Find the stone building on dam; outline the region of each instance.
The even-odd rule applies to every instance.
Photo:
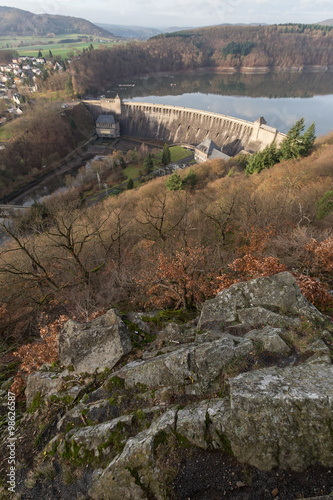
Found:
[[[274,141],[278,146],[286,135],[279,132],[274,128],[267,125],[263,116],[254,122],[244,120],[210,112],[176,106],[126,101],[122,101],[118,96],[114,99],[87,100],[83,101],[93,116],[97,120],[99,116],[111,114],[120,125],[120,134],[124,136],[133,137],[145,140],[157,140],[168,143],[179,143],[195,147],[208,137],[228,156],[233,156],[244,150],[250,152],[255,152],[263,149]]]

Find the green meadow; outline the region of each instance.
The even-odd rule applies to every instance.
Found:
[[[0,50],[12,49],[17,50],[20,56],[38,56],[39,51],[41,51],[44,58],[49,58],[49,51],[51,50],[53,56],[59,56],[63,59],[76,55],[84,49],[87,49],[92,44],[95,49],[101,45],[110,47],[117,43],[110,39],[102,37],[94,37],[90,35],[84,35],[78,33],[74,34],[67,34],[57,35],[53,37],[34,37],[30,36],[22,37],[0,37]],[[71,38],[74,42],[62,42],[62,40],[70,40]],[[80,37],[84,39],[81,41],[76,41]]]

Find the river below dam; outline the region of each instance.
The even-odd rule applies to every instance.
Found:
[[[329,72],[307,73],[290,73],[286,72],[278,73],[253,74],[235,73],[230,74],[218,73],[203,73],[194,71],[189,73],[162,75],[153,75],[137,79],[125,80],[114,85],[108,89],[106,96],[111,98],[118,94],[124,99],[170,105],[181,106],[219,113],[251,121],[255,121],[258,117],[263,116],[269,125],[276,128],[280,131],[286,133],[297,120],[304,117],[306,127],[315,122],[317,135],[323,135],[333,130],[333,73]]]

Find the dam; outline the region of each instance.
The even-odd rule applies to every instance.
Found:
[[[233,156],[244,150],[251,153],[259,151],[274,142],[278,147],[286,135],[267,125],[265,119],[261,117],[252,122],[216,113],[176,106],[146,103],[142,102],[124,101],[118,96],[114,99],[94,99],[82,100],[96,121],[99,115],[112,114],[120,124],[120,135],[144,139],[152,139],[167,143],[181,143],[196,146],[208,137],[228,156]]]

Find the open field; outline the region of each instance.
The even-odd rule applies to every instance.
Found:
[[[94,37],[90,35],[84,35],[77,33],[75,34],[65,34],[52,37],[34,37],[30,36],[22,37],[0,37],[0,50],[13,49],[17,50],[20,56],[37,56],[40,50],[42,53],[43,57],[49,57],[49,52],[51,49],[53,57],[58,55],[62,58],[66,58],[73,54],[76,54],[84,49],[87,49],[91,44],[97,48],[100,44],[109,47],[117,43],[110,39],[102,37]],[[74,40],[71,42],[68,40]]]

